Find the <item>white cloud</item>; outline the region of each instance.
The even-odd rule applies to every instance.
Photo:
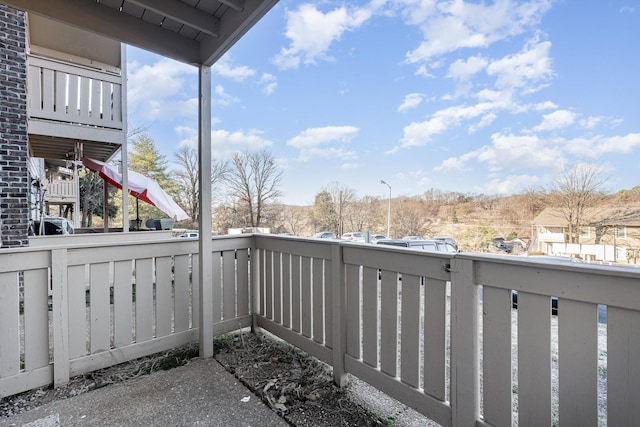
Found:
[[[212,157],[222,159],[231,157],[233,153],[241,151],[256,151],[273,145],[273,141],[261,137],[263,132],[255,129],[230,131],[221,129],[212,129]],[[179,126],[174,129],[181,139],[179,144],[194,147],[198,147],[198,133],[197,129],[185,126]]]
[[[571,125],[575,122],[576,118],[576,114],[568,110],[557,110],[551,113],[543,115],[543,118],[541,124],[532,128],[536,131],[547,131],[565,128]]]
[[[277,81],[275,76],[269,73],[263,73],[258,83],[260,85],[263,87],[262,91],[267,95],[273,94],[278,85]]]
[[[147,120],[152,120],[182,117],[193,117],[197,112],[197,99],[180,96],[188,92],[186,88],[197,74],[197,68],[165,58],[149,65],[142,65],[135,63],[128,63],[128,87],[127,97],[129,112],[132,116],[137,116]]]
[[[606,137],[601,135],[594,136],[590,138],[583,137],[579,138],[575,138],[563,141],[567,150],[576,155],[592,158],[599,158],[608,154],[624,154],[632,152],[640,147],[640,133],[628,133],[630,134]]]
[[[538,183],[541,179],[537,176],[529,175],[523,174],[525,175],[511,175],[504,177],[491,179],[484,187],[485,191],[490,194],[512,194],[524,188],[526,188]]]
[[[401,140],[401,144],[386,152],[386,154],[393,154],[404,148],[422,146],[431,141],[432,137],[442,133],[454,126],[458,126],[462,120],[466,120],[486,114],[496,106],[492,103],[487,102],[469,106],[458,106],[452,107],[438,111],[427,120],[420,122],[414,122],[404,127],[404,135]]]
[[[359,133],[359,128],[352,126],[328,126],[319,128],[310,128],[306,129],[296,136],[287,141],[287,145],[300,149],[299,160],[306,161],[316,158],[339,158],[345,160],[357,157],[355,152],[343,147],[347,144]]]
[[[298,68],[300,64],[313,64],[318,60],[333,60],[328,53],[330,47],[333,42],[340,39],[345,32],[356,29],[366,22],[372,15],[372,10],[365,8],[353,8],[341,7],[325,13],[317,9],[315,5],[304,3],[296,10],[287,12],[287,23],[286,36],[290,41],[290,46],[282,48],[280,52],[273,58],[273,62],[281,69],[293,69]]]
[[[521,135],[496,133],[492,135],[492,145],[483,147],[476,151],[476,157],[478,161],[486,164],[495,169],[510,168],[544,168],[552,164],[557,164],[563,161],[563,156],[561,148],[534,135]]]
[[[227,93],[222,85],[216,85],[213,90],[212,101],[215,104],[221,106],[229,106],[238,103],[239,99]]]
[[[229,55],[225,55],[213,65],[212,72],[222,77],[228,78],[237,82],[244,82],[256,75],[256,71],[248,66],[239,65],[235,65]]]
[[[491,76],[496,76],[496,87],[500,89],[519,88],[525,87],[531,91],[536,90],[529,85],[545,81],[551,78],[553,74],[549,52],[552,44],[549,41],[541,42],[534,40],[527,44],[523,50],[516,54],[506,56],[489,64],[487,68],[487,73]]]
[[[464,48],[486,48],[497,41],[506,39],[522,33],[539,22],[541,17],[551,6],[551,0],[536,0],[528,2],[496,1],[490,4],[483,3],[469,3],[462,1],[426,1],[407,1],[400,3],[404,5],[403,14],[408,25],[419,25],[423,33],[424,41],[416,48],[406,55],[408,63],[430,62],[441,55]]]
[[[398,112],[405,112],[412,109],[416,108],[422,103],[424,99],[424,95],[419,93],[412,93],[406,95],[402,103],[398,108]]]
[[[479,56],[468,57],[467,61],[460,59],[457,60],[449,66],[449,72],[448,76],[459,81],[466,81],[468,80],[479,72],[485,69],[488,63],[488,60]]]

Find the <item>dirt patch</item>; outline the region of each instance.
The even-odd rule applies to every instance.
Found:
[[[345,390],[334,385],[330,367],[296,348],[272,337],[248,333],[239,333],[221,337],[215,340],[214,347],[215,357],[222,365],[290,424],[301,427],[310,426],[380,426],[389,425],[390,420],[384,420],[354,402]]]

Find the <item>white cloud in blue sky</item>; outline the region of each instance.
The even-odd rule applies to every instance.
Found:
[[[637,77],[640,61],[636,45],[640,32],[634,5],[621,2],[568,2],[548,0],[444,1],[433,0],[307,1],[282,0],[212,68],[213,157],[228,157],[235,151],[269,149],[284,167],[283,202],[312,204],[315,194],[331,182],[340,182],[362,195],[384,195],[387,189],[379,184],[381,178],[390,183],[395,194],[417,195],[431,188],[468,193],[509,193],[549,184],[562,167],[581,161],[607,165],[612,190],[640,185],[629,171],[637,168],[640,146],[640,124],[637,119],[640,88]],[[129,48],[128,81],[129,123],[144,127],[170,161],[178,144],[197,144],[197,69]]]

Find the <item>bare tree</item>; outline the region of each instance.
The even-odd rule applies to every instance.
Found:
[[[356,201],[357,198],[355,190],[337,182],[331,182],[324,190],[330,197],[330,199],[333,204],[333,208],[337,215],[337,235],[340,236],[345,232],[344,225],[345,227],[345,219],[347,212]],[[360,231],[359,229],[357,230],[350,230],[353,231]]]
[[[563,172],[554,182],[551,192],[551,198],[553,205],[560,209],[568,225],[569,243],[579,243],[580,227],[585,225],[591,217],[589,213],[605,199],[606,195],[602,188],[607,179],[603,176],[603,168],[595,165],[587,164],[578,164]]]
[[[174,171],[176,179],[175,188],[178,197],[191,219],[194,227],[199,223],[199,166],[197,149],[182,144],[174,154],[175,162],[178,166],[178,169]],[[211,165],[211,173],[212,191],[216,184],[223,181],[228,171],[228,162],[216,159],[213,159]]]
[[[279,188],[282,176],[282,172],[278,167],[275,160],[270,152],[263,150],[255,153],[243,152],[234,154],[228,175],[227,183],[231,196],[237,200],[239,205],[244,205],[247,210],[246,226],[254,227],[261,227],[265,211],[269,205],[275,203],[282,194]]]

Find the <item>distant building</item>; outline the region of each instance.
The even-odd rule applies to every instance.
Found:
[[[569,243],[568,223],[560,208],[547,208],[532,221],[532,241],[529,252],[541,252],[552,255],[572,256],[581,258],[588,262],[606,262],[629,263],[634,264],[640,261],[640,204],[633,204],[624,206],[596,208],[590,208],[585,212],[584,221],[579,230],[579,243]]]

